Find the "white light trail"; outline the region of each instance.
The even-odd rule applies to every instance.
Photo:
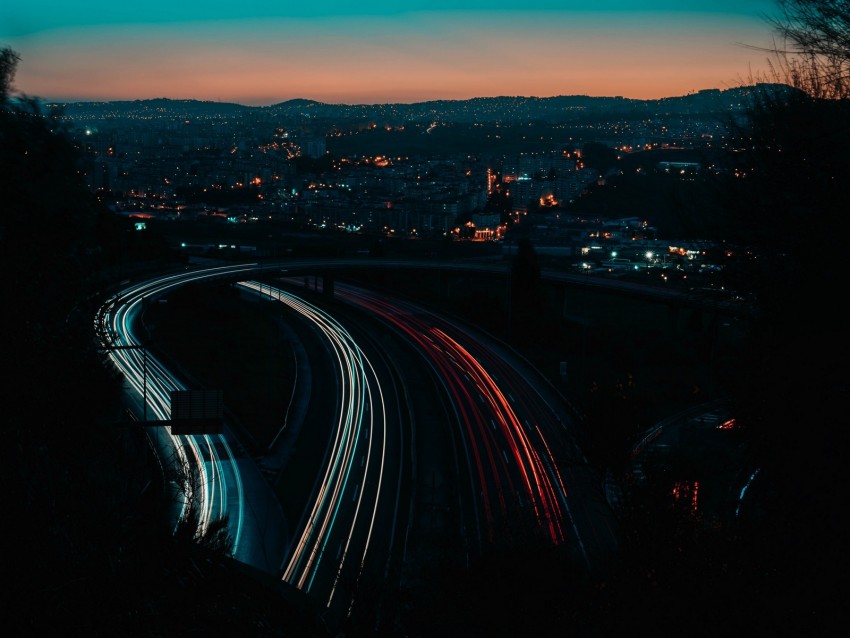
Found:
[[[285,304],[311,322],[318,330],[332,351],[338,374],[338,411],[330,455],[304,528],[298,533],[282,578],[301,589],[316,594],[317,576],[320,572],[333,574],[332,583],[328,589],[326,605],[330,608],[338,589],[339,577],[355,548],[359,558],[356,570],[358,577],[362,571],[371,542],[383,484],[384,458],[386,451],[386,410],[383,392],[371,363],[346,329],[323,310],[290,293],[264,283],[245,281],[238,285],[244,289]],[[335,565],[325,568],[323,560],[334,556],[329,547],[337,547]],[[374,473],[377,477],[375,486],[367,488]]]

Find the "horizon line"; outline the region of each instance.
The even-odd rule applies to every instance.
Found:
[[[22,95],[10,97],[10,100],[33,99],[45,104],[104,104],[154,101],[191,102],[241,106],[247,108],[266,108],[297,101],[314,103],[329,106],[356,107],[366,107],[399,105],[410,106],[435,102],[453,102],[457,103],[478,100],[509,99],[524,99],[545,100],[563,98],[618,99],[639,102],[649,102],[688,97],[711,91],[725,92],[731,90],[753,88],[768,85],[784,85],[776,82],[757,82],[728,88],[710,87],[692,91],[684,94],[664,96],[656,98],[634,98],[618,95],[561,94],[549,96],[519,95],[476,96],[468,98],[437,98],[406,102],[327,102],[310,98],[299,97],[263,104],[249,104],[233,100],[190,98],[177,98],[164,96],[141,98],[87,99],[59,99]]]

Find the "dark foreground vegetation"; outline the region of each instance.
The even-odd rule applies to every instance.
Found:
[[[429,636],[572,635],[819,635],[846,624],[846,550],[841,526],[848,441],[846,419],[848,341],[844,315],[837,301],[844,273],[842,245],[848,225],[844,204],[850,175],[847,49],[833,85],[818,84],[817,56],[786,68],[799,91],[755,101],[726,175],[711,185],[720,203],[714,216],[688,220],[758,254],[739,273],[741,284],[756,295],[759,311],[724,374],[722,393],[731,403],[746,440],[746,467],[761,470],[747,515],[723,524],[701,520],[670,504],[663,476],[626,505],[621,517],[622,549],[619,563],[605,581],[592,581],[549,548],[518,548],[479,558],[468,568],[444,566],[429,596],[408,602],[399,634]],[[139,235],[99,207],[77,176],[75,151],[49,115],[39,113],[34,103],[12,106],[8,100],[17,59],[7,48],[0,59],[0,249],[4,270],[2,423],[6,525],[12,532],[4,560],[2,608],[5,628],[14,636],[43,635],[55,631],[115,636],[220,635],[303,636],[328,634],[306,602],[229,560],[226,539],[170,530],[165,523],[166,502],[142,430],[123,425],[120,382],[92,338],[92,318],[103,290],[127,273],[173,266],[168,245],[153,234]],[[589,426],[643,420],[637,395],[604,382],[606,413],[585,411]],[[374,624],[348,627],[348,635],[374,635]],[[788,6],[816,10],[833,4],[797,0]],[[599,463],[616,466],[617,448],[597,457]],[[804,36],[814,26],[793,15]],[[830,18],[848,31],[850,15]]]
[[[0,604],[5,632],[17,636],[44,636],[58,631],[95,636],[166,636],[213,632],[217,635],[326,635],[308,604],[281,590],[280,582],[251,572],[228,557],[219,536],[196,537],[190,523],[173,531],[167,523],[168,504],[158,465],[142,429],[127,425],[121,402],[121,381],[99,349],[92,330],[97,305],[108,287],[123,278],[179,265],[163,240],[133,232],[132,225],[101,208],[75,172],[76,151],[48,114],[40,113],[33,103],[13,108],[6,102],[17,59],[11,50],[0,51],[2,90],[0,97],[0,252],[4,269],[2,328],[2,407],[4,520],[9,531]]]

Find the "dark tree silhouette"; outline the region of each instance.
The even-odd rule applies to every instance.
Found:
[[[2,600],[5,631],[18,636],[44,635],[57,630],[94,635],[183,635],[201,630],[236,635],[255,635],[262,623],[295,624],[295,634],[318,635],[315,625],[273,593],[240,575],[226,559],[231,543],[220,522],[180,543],[169,524],[170,493],[159,479],[161,466],[150,456],[146,432],[123,421],[120,378],[98,346],[92,328],[101,286],[127,275],[117,267],[145,265],[128,261],[129,229],[104,209],[86,187],[77,170],[78,153],[51,115],[41,113],[35,100],[11,99],[11,82],[19,57],[9,49],[2,49],[0,84],[0,263],[3,269],[4,312],[0,313],[1,432],[4,445],[4,516],[12,535],[4,568]]]
[[[13,90],[13,82],[18,63],[20,59],[17,53],[9,47],[5,47],[0,52],[0,108],[5,107]]]
[[[724,238],[735,285],[746,289],[756,301],[757,312],[740,359],[727,370],[733,378],[728,385],[748,444],[750,471],[759,467],[758,478],[750,487],[751,507],[729,527],[707,525],[670,506],[669,476],[653,476],[628,500],[623,520],[623,557],[595,610],[609,604],[619,617],[632,611],[635,618],[652,618],[651,633],[675,635],[690,631],[704,635],[747,633],[767,634],[822,633],[845,616],[830,601],[846,596],[843,529],[834,515],[835,504],[843,501],[843,466],[850,440],[842,423],[849,390],[842,371],[849,355],[842,311],[837,309],[838,292],[830,281],[844,273],[842,243],[848,229],[846,194],[850,181],[848,77],[850,6],[847,2],[780,0],[783,16],[771,22],[789,46],[772,50],[774,75],[760,84],[744,120],[731,123],[734,136],[726,169],[713,186],[721,204],[717,213],[700,221],[712,223],[710,236]],[[600,618],[598,628],[617,626],[613,615]],[[708,619],[699,609],[723,610]],[[619,423],[623,414],[607,414]]]
[[[736,138],[724,184],[723,214],[719,218],[736,259],[736,277],[757,301],[758,311],[732,387],[740,423],[749,434],[753,467],[759,467],[759,512],[746,530],[753,543],[749,554],[762,588],[782,604],[803,607],[809,620],[820,625],[835,615],[823,601],[838,593],[825,583],[843,582],[835,562],[842,553],[843,536],[831,512],[835,503],[842,500],[843,466],[850,444],[844,422],[849,389],[841,371],[850,355],[843,312],[837,310],[838,291],[833,280],[845,272],[843,242],[847,232],[846,195],[850,186],[850,109],[848,76],[850,3],[802,0],[780,0],[781,16],[771,22],[790,46],[774,50],[774,81],[756,91],[745,122],[733,128]]]
[[[776,457],[777,466],[799,467],[800,462],[819,473],[833,466],[821,463],[820,453],[835,454],[838,432],[830,421],[841,416],[836,400],[846,393],[846,387],[832,371],[842,366],[846,352],[843,319],[827,286],[828,278],[843,271],[843,240],[850,226],[844,202],[850,181],[850,101],[832,97],[834,91],[821,92],[817,66],[805,61],[793,69],[806,72],[808,80],[792,73],[785,78],[791,84],[781,88],[770,86],[756,93],[745,125],[737,129],[737,149],[726,183],[726,233],[740,255],[738,274],[758,299],[760,312],[752,334],[750,360],[758,370],[742,370],[739,394],[745,401],[748,416],[766,455]],[[828,24],[844,24],[850,15],[848,3],[829,3]],[[782,1],[787,16],[794,16],[792,9],[827,12],[827,3]],[[783,33],[798,33],[803,43],[812,39],[809,22],[797,25],[786,23]],[[814,40],[836,57],[842,43],[834,41],[830,49],[820,40]],[[806,421],[809,435],[800,440],[798,426]],[[850,43],[844,42],[844,57],[850,60]],[[815,405],[819,418],[810,418]]]
[[[777,0],[781,12],[768,20],[781,40],[771,52],[777,69],[791,85],[806,89],[811,94],[818,97],[841,98],[850,98],[850,7],[845,0]]]

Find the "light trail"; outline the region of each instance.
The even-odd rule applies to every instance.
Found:
[[[384,395],[373,366],[347,330],[323,310],[288,292],[264,283],[245,281],[238,283],[239,288],[284,304],[309,321],[317,329],[332,352],[337,374],[337,414],[330,454],[304,525],[297,534],[282,576],[285,581],[326,600],[326,607],[331,606],[339,589],[339,580],[348,560],[356,560],[356,577],[362,573],[369,552],[382,495],[387,439],[387,418]],[[350,612],[354,599],[348,601],[346,610]],[[336,554],[331,554],[330,547],[337,547]]]
[[[161,277],[129,285],[107,301],[99,310],[95,319],[95,330],[110,358],[135,392],[147,403],[143,406],[146,415],[149,411],[154,420],[167,421],[170,417],[170,398],[172,390],[186,390],[185,385],[172,375],[149,351],[136,331],[145,303],[187,284],[256,270],[256,264],[243,264],[180,273]],[[199,511],[198,532],[203,534],[214,520],[228,517],[230,534],[233,539],[233,556],[238,557],[244,526],[246,504],[241,474],[231,447],[224,434],[204,435],[174,435],[166,424],[167,442],[175,457],[177,466],[188,472],[180,491],[183,497],[175,525],[187,516],[190,503],[194,500]],[[197,486],[191,476],[198,476]]]
[[[495,362],[497,358],[456,326],[423,309],[399,300],[389,301],[360,289],[336,283],[335,296],[382,318],[419,347],[448,389],[463,432],[473,475],[477,480],[472,494],[479,494],[488,538],[492,541],[501,536],[511,536],[511,512],[529,508],[538,526],[555,545],[566,541],[564,524],[568,522],[576,537],[578,532],[569,512],[566,490],[555,458],[539,426],[525,427],[514,406],[514,397],[534,394],[516,374],[503,374]],[[535,405],[528,415],[541,414],[542,410]],[[507,458],[498,452],[504,443],[508,452]]]

